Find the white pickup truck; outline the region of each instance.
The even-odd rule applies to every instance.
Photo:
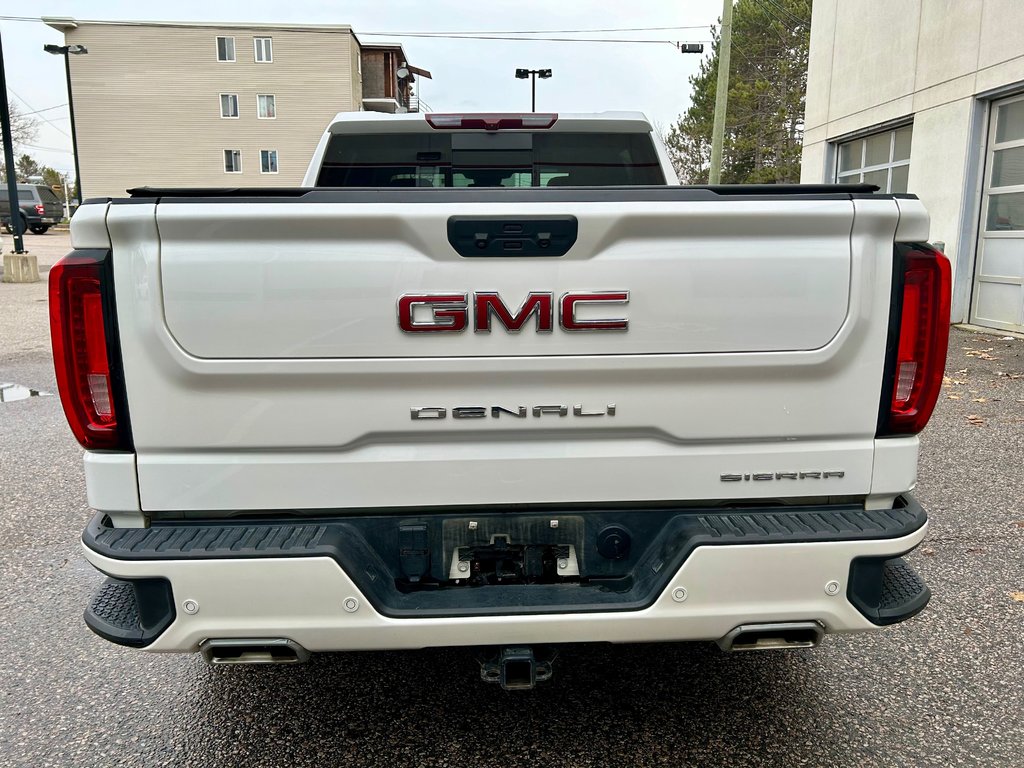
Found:
[[[925,607],[930,592],[902,558],[926,536],[926,514],[913,498],[919,439],[939,394],[947,342],[950,276],[947,258],[927,245],[928,216],[914,196],[877,194],[866,186],[680,187],[643,115],[338,115],[324,134],[301,189],[136,189],[128,199],[88,199],[72,221],[73,251],[50,270],[52,336],[60,394],[72,431],[84,447],[88,501],[97,512],[82,536],[85,557],[108,577],[85,612],[86,624],[107,640],[152,651],[202,652],[211,663],[297,662],[318,651],[482,645],[494,649],[480,675],[507,688],[528,688],[551,675],[549,648],[576,642],[715,641],[726,650],[813,647],[825,634],[869,630],[907,619]]]

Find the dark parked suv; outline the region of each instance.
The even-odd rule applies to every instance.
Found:
[[[64,206],[54,192],[46,185],[21,184],[17,186],[18,196],[18,205],[23,226],[22,231],[28,230],[36,234],[44,234],[51,226],[60,222],[64,215]],[[0,218],[6,231],[12,233],[11,218],[11,209],[7,186],[0,183]]]

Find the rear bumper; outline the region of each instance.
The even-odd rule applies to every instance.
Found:
[[[31,226],[43,224],[48,226],[58,224],[62,219],[59,217],[55,217],[47,215],[40,216],[40,215],[33,213],[30,214],[24,211],[21,212],[27,225]],[[2,217],[3,224],[8,224],[10,220],[10,215],[6,213]]]
[[[114,643],[122,633],[130,636],[132,645],[154,651],[196,651],[207,638],[284,637],[311,651],[354,650],[516,644],[717,640],[743,624],[806,621],[819,622],[827,632],[857,632],[908,618],[924,608],[929,592],[898,557],[919,545],[928,527],[923,511],[909,498],[895,510],[859,514],[827,508],[800,511],[798,517],[810,524],[771,527],[770,521],[786,518],[778,509],[736,512],[690,511],[669,518],[695,521],[690,529],[666,524],[670,552],[659,537],[655,559],[636,557],[636,577],[613,588],[577,584],[467,587],[423,591],[393,590],[394,582],[380,586],[387,566],[371,551],[359,550],[358,535],[329,538],[330,521],[318,521],[319,536],[306,540],[298,530],[311,522],[291,523],[296,530],[282,533],[282,521],[167,525],[140,530],[107,528],[98,516],[82,536],[86,559],[109,577],[132,583],[168,585],[160,600],[167,605],[165,621],[151,605],[124,615],[153,617],[152,630],[101,631],[87,609],[87,623]],[[634,589],[646,568],[657,572],[641,590]]]

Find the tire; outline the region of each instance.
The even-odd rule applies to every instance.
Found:
[[[9,234],[13,234],[14,231],[12,225],[12,221],[8,221],[4,223],[4,231]],[[23,234],[28,231],[28,227],[27,222],[23,214],[21,217],[22,233]]]
[[[43,235],[48,231],[49,227],[48,225],[32,225],[29,230],[34,234],[39,235]]]

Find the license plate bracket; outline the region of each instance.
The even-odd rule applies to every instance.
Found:
[[[488,585],[537,584],[563,583],[580,577],[579,555],[583,529],[582,520],[576,516],[548,517],[499,517],[446,521],[444,528],[444,549],[449,565],[449,580],[456,584]]]

